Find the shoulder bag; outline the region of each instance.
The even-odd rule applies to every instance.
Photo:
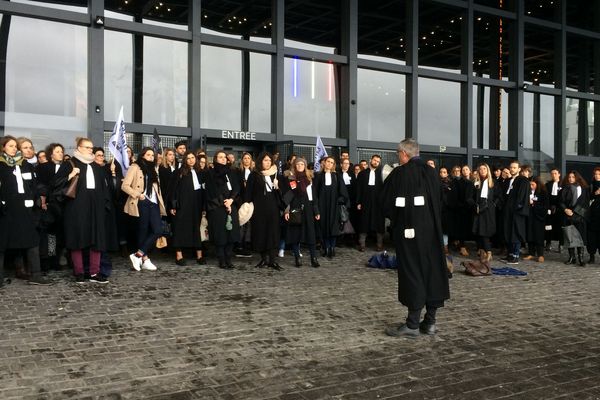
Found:
[[[79,178],[79,174],[76,174],[71,180],[64,194],[67,198],[75,199],[77,195],[77,187]],[[70,160],[69,161],[73,169],[75,168],[75,164]]]

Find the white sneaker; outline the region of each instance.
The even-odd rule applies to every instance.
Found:
[[[282,249],[283,250],[279,250],[278,255],[278,257],[283,258],[284,256],[284,250]]]
[[[134,270],[139,271],[141,270],[142,261],[141,257],[137,257],[135,253],[131,253],[129,257],[132,263],[132,266]]]
[[[157,267],[153,264],[149,258],[145,260],[142,265],[142,269],[150,271],[156,271],[157,269]]]
[[[299,252],[299,257],[303,257],[303,254]]]

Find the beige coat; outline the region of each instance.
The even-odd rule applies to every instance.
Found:
[[[137,164],[132,164],[128,170],[121,187],[122,190],[129,195],[124,207],[124,212],[129,215],[136,217],[139,217],[138,202],[139,196],[145,192],[143,172]],[[156,192],[161,216],[167,216],[159,185],[155,183],[153,184],[155,192]]]

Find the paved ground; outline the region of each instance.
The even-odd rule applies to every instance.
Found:
[[[124,399],[280,399],[284,400],[408,398],[422,399],[447,398],[470,399],[514,398],[523,399],[600,399],[600,265],[582,268],[563,265],[555,252],[545,265],[523,262],[517,267],[529,273],[527,277],[469,277],[457,272],[451,281],[452,299],[438,315],[439,334],[410,340],[385,337],[384,326],[404,319],[405,312],[396,301],[396,272],[364,268],[365,254],[343,248],[334,262],[324,261],[322,269],[292,268],[289,257],[282,263],[286,268],[281,273],[251,268],[256,259],[246,260],[247,267],[231,271],[220,270],[213,265],[178,267],[162,259],[157,273],[137,273],[129,271],[127,262],[117,261],[111,284],[79,286],[60,274],[53,275],[58,282],[50,287],[32,287],[17,281],[0,292],[0,398],[50,399],[81,398]]]

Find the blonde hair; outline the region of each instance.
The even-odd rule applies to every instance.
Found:
[[[166,168],[170,167],[169,163],[168,165],[167,156],[169,152],[171,152],[175,153],[175,150],[167,147],[168,148],[164,148],[162,153],[163,155],[161,162],[161,166]],[[174,163],[175,165],[175,160]]]
[[[305,167],[304,171],[309,181],[312,182],[313,175],[313,171],[309,170],[307,160],[301,157],[296,157],[292,163],[291,167],[291,171],[294,176],[296,176],[297,168],[296,170],[296,165],[301,162],[303,163]]]
[[[480,163],[477,168],[477,173],[479,169],[479,168],[483,166],[486,168],[487,172],[487,177],[486,179],[488,184],[488,188],[493,188],[494,184],[494,180],[492,177],[492,172],[488,164],[486,163]],[[481,182],[481,176],[478,172],[478,176],[476,182]]]

